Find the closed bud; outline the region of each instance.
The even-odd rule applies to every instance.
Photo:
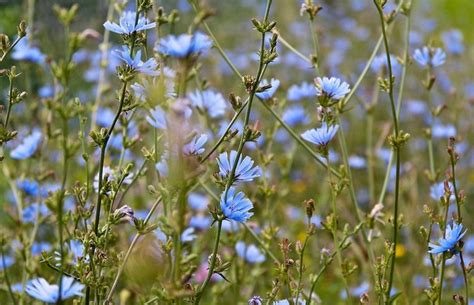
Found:
[[[234,110],[239,110],[242,106],[241,98],[233,93],[232,92],[229,96],[229,100]]]
[[[19,37],[21,38],[25,36],[26,36],[27,32],[26,31],[26,22],[23,20],[22,20],[17,27],[17,32]]]

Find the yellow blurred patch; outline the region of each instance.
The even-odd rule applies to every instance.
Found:
[[[291,184],[291,188],[293,192],[300,193],[304,192],[307,188],[307,183],[301,180],[298,180]]]
[[[403,257],[406,253],[406,249],[404,245],[402,245],[398,244],[396,247],[395,256],[398,257]]]

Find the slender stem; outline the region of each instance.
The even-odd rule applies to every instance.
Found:
[[[296,299],[295,304],[299,304],[299,300],[301,288],[302,279],[304,264],[304,254],[310,235],[311,234],[307,234],[306,236],[301,250],[299,263],[298,278],[298,282],[296,292]]]
[[[11,282],[10,282],[7,270],[7,268],[5,260],[5,252],[3,246],[1,248],[2,262],[2,266],[5,280],[6,286],[7,284],[8,291],[14,305],[17,305],[17,302],[14,294],[11,287]]]
[[[12,102],[13,102],[12,98],[13,90],[13,77],[10,77],[9,80],[9,99],[7,112],[5,122],[4,127],[6,130],[9,122],[12,106]]]
[[[278,34],[278,40],[291,51],[296,55],[305,61],[312,65],[313,65],[312,61],[306,56],[299,51],[294,47],[286,40],[283,38],[277,29],[273,29],[272,32],[276,34]]]
[[[469,301],[469,281],[467,272],[464,260],[462,251],[460,251],[460,255],[461,267],[463,271],[464,282],[465,286],[465,301],[466,299],[468,303]]]
[[[24,36],[19,36],[10,46],[3,54],[0,59],[0,63],[1,61],[2,63],[5,58]]]
[[[218,148],[221,145],[230,129],[236,121],[239,116],[242,112],[247,106],[249,102],[248,98],[239,110],[237,110],[232,119],[225,130],[222,135],[211,149],[200,161],[201,164],[205,162]]]
[[[139,239],[142,234],[139,231],[134,237],[125,255],[123,260],[119,266],[118,270],[111,287],[104,302],[106,304],[111,301],[112,296],[114,291],[115,290],[118,283],[120,277],[123,272],[125,266],[131,253]],[[148,225],[147,224],[151,218],[158,206],[162,200],[161,196],[157,198],[144,220],[144,225]]]
[[[331,232],[333,237],[337,260],[339,265],[341,269],[341,278],[344,284],[344,288],[346,292],[347,300],[350,304],[350,291],[348,286],[347,281],[343,272],[343,262],[340,248],[337,246],[339,245],[337,233],[338,223],[337,217],[336,196],[332,179],[330,168],[330,164],[329,157],[326,155],[326,159],[328,167],[328,179],[329,187],[331,194],[331,203],[334,220],[333,218],[333,226]]]
[[[110,33],[106,28],[104,31],[104,36],[101,49],[101,55],[99,69],[99,76],[96,94],[95,101],[93,105],[91,123],[91,130],[94,130],[96,125],[97,112],[101,102],[102,96],[104,90],[104,86],[106,75],[106,69],[108,53],[109,47]],[[107,13],[107,20],[111,20],[113,16],[115,0],[110,0]]]
[[[398,240],[398,219],[399,197],[400,164],[400,143],[396,143],[393,148],[395,152],[396,158],[395,194],[394,203],[393,227],[392,250],[389,274],[388,287],[386,294],[386,304],[390,304],[390,298],[393,282],[396,258],[395,254]],[[377,9],[379,15],[387,62],[388,69],[389,85],[388,93],[391,107],[394,129],[394,136],[397,142],[400,134],[398,116],[393,91],[394,93],[393,83],[394,83],[390,52],[383,11],[378,1],[374,0],[374,3]]]
[[[217,224],[217,232],[214,247],[212,254],[207,276],[196,295],[194,303],[195,305],[199,304],[201,298],[214,272],[215,265],[216,265],[218,249],[219,245],[223,219],[218,219]]]

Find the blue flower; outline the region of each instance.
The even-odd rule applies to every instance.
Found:
[[[195,238],[196,240],[195,230],[193,227],[189,227],[183,231],[181,235],[181,241],[184,243],[188,242],[192,242]]]
[[[212,223],[212,221],[211,217],[203,215],[195,215],[197,216],[192,216],[189,222],[189,224],[190,226],[200,230],[204,230],[209,228]]]
[[[456,128],[452,124],[448,124],[444,125],[439,123],[435,123],[432,128],[432,134],[433,138],[446,138],[455,137],[456,135]]]
[[[425,67],[429,66],[432,67],[436,67],[441,65],[445,63],[446,59],[446,53],[440,48],[429,48],[425,46],[421,49],[423,50],[417,49],[414,51],[413,58],[417,61],[420,66]]]
[[[134,32],[142,31],[154,28],[156,25],[156,23],[150,23],[148,19],[144,17],[139,17],[136,26],[135,24],[136,16],[136,12],[130,11],[125,11],[122,15],[119,20],[119,25],[113,22],[107,21],[103,24],[104,28],[109,31],[114,32],[118,34],[131,34]]]
[[[240,155],[235,172],[234,182],[238,182],[243,181],[245,182],[252,181],[256,178],[261,176],[261,170],[259,166],[253,167],[254,161],[247,155],[244,159]],[[221,177],[227,177],[229,176],[236,161],[237,155],[237,151],[232,150],[229,157],[228,152],[221,153],[218,158],[217,162],[219,166],[219,173]]]
[[[337,132],[339,127],[338,125],[333,125],[329,126],[324,122],[320,128],[308,130],[301,134],[302,138],[309,142],[310,142],[319,146],[326,146],[333,138]]]
[[[35,197],[39,195],[39,184],[36,180],[30,179],[23,179],[25,180],[17,181],[17,187],[24,192],[25,192],[26,195],[33,197]]]
[[[242,192],[235,193],[236,191],[234,187],[230,187],[227,192],[227,194],[225,190],[221,195],[220,206],[222,211],[226,218],[239,222],[244,222],[250,218],[254,214],[249,210],[253,209],[253,204],[249,199],[245,197],[244,193]]]
[[[14,48],[13,52],[12,53],[12,57],[14,60],[23,61],[27,61],[35,63],[44,63],[46,56],[36,47],[31,46],[31,45],[28,38],[22,38],[17,44]]]
[[[315,79],[316,91],[316,96],[322,97],[334,100],[339,100],[345,97],[350,91],[349,86],[346,82],[342,82],[339,78],[332,77],[330,78],[324,77],[322,78],[318,77]]]
[[[194,192],[190,192],[188,196],[188,204],[192,209],[197,210],[206,210],[209,203],[209,198],[205,195],[201,193]]]
[[[98,126],[105,127],[109,127],[112,123],[115,117],[115,114],[111,109],[103,107],[99,107],[97,110],[97,115],[96,122]]]
[[[25,290],[29,295],[38,300],[48,303],[54,303],[58,301],[59,297],[59,287],[55,284],[51,285],[43,278],[38,278],[32,280],[27,283]],[[70,298],[76,296],[83,296],[82,291],[85,286],[80,283],[75,282],[73,278],[65,276],[62,279],[62,287],[61,298],[62,300]]]
[[[305,109],[300,105],[294,105],[289,107],[288,107],[284,112],[282,116],[283,121],[285,121],[288,125],[293,127],[299,123],[303,124],[307,124],[309,121],[309,117]]]
[[[26,159],[30,157],[35,153],[38,148],[42,138],[42,134],[39,130],[35,130],[32,134],[26,137],[23,141],[23,142],[10,152],[10,154],[11,158],[21,160]]]
[[[188,96],[191,101],[192,105],[201,111],[205,113],[207,112],[211,118],[215,118],[223,116],[227,107],[227,103],[222,94],[210,89],[206,89],[208,90],[200,91],[196,90],[195,92],[189,94]]]
[[[208,139],[208,136],[205,134],[203,134],[198,137],[199,136],[195,136],[191,141],[191,142],[183,146],[183,153],[187,155],[198,155],[202,154],[205,150],[204,146]]]
[[[161,53],[165,55],[180,58],[184,58],[189,56],[193,54],[203,54],[207,52],[212,46],[212,40],[206,35],[200,32],[196,32],[194,35],[184,34],[178,36],[170,35],[161,39],[155,49],[156,51]]]
[[[153,127],[160,129],[166,129],[167,127],[167,123],[166,114],[164,110],[159,106],[156,106],[154,109],[150,110],[150,115],[147,116],[146,119]]]
[[[4,266],[6,268],[8,268],[14,264],[15,262],[15,261],[14,257],[7,255],[9,256],[5,256],[2,254],[0,254],[0,270],[4,270]]]
[[[73,263],[77,263],[78,259],[83,256],[84,252],[84,246],[82,242],[78,240],[71,240],[69,243],[69,247],[73,256]]]
[[[150,58],[145,62],[141,61],[141,50],[137,51],[133,59],[131,56],[129,48],[126,46],[122,46],[122,50],[117,50],[115,51],[118,58],[125,62],[129,67],[135,71],[151,76],[155,76],[159,75],[159,71],[157,69],[158,64],[154,58]]]
[[[376,73],[380,72],[383,69],[388,70],[387,56],[383,53],[382,55],[375,57],[371,65],[371,69]],[[393,74],[399,74],[401,71],[401,67],[398,61],[395,56],[391,55],[390,54],[390,59],[393,72]]]
[[[259,296],[255,296],[251,297],[248,301],[248,305],[262,305],[263,303],[263,301],[261,297]]]
[[[280,81],[272,78],[270,82],[271,83],[267,82],[269,81],[265,79],[260,82],[260,86],[266,86],[269,84],[271,85],[271,87],[262,92],[260,92],[256,93],[256,96],[261,99],[263,100],[267,100],[271,98],[274,95],[280,84]]]
[[[238,241],[235,246],[235,249],[239,257],[243,258],[243,259],[252,264],[257,263],[261,263],[265,261],[265,255],[253,244],[247,245],[243,242],[242,241]]]
[[[445,47],[448,52],[454,54],[458,55],[464,53],[463,35],[461,31],[457,29],[456,29],[451,30],[446,32],[443,32],[441,36]]]
[[[428,252],[433,254],[437,254],[447,252],[454,254],[458,252],[457,246],[458,242],[462,239],[466,232],[464,229],[462,224],[453,223],[452,225],[447,225],[445,235],[445,237],[438,240],[437,244],[433,243],[430,243],[429,246],[431,248]]]
[[[316,96],[317,95],[317,91],[314,85],[307,83],[308,82],[304,82],[300,85],[293,85],[288,89],[287,98],[290,101],[295,101],[300,100],[306,98],[311,98]]]
[[[443,182],[439,182],[441,183],[433,184],[430,188],[430,197],[434,200],[439,201],[441,197],[443,197],[445,193],[445,186]],[[448,185],[451,193],[449,200],[454,200],[454,196],[453,187],[451,183],[449,181]]]
[[[45,204],[43,203],[39,204],[37,203],[33,203],[33,204],[23,209],[22,217],[22,221],[25,223],[33,223],[37,220],[37,216],[41,216],[44,217],[48,215],[49,214],[49,210]]]

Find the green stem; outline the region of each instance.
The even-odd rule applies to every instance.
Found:
[[[218,249],[220,240],[222,225],[223,219],[218,219],[217,224],[217,232],[214,247],[212,254],[207,276],[196,295],[194,302],[195,305],[199,304],[201,298],[214,272],[215,265],[216,265]]]
[[[125,266],[131,253],[135,246],[138,241],[139,237],[142,235],[139,231],[134,237],[125,255],[123,260],[119,266],[118,271],[115,277],[112,285],[110,289],[104,302],[106,304],[111,301],[112,296],[114,291],[115,291],[117,285],[120,277],[123,272]],[[162,199],[160,195],[154,203],[143,222],[145,226],[146,226],[157,208],[161,201]]]
[[[5,281],[6,285],[7,285],[8,291],[14,305],[17,305],[17,302],[14,294],[11,287],[11,282],[10,282],[7,270],[7,268],[5,260],[5,252],[3,246],[1,246],[2,252],[1,250],[2,256],[2,264]]]
[[[388,288],[386,294],[386,304],[390,304],[390,298],[393,282],[396,258],[395,254],[398,240],[398,219],[399,197],[400,164],[400,144],[395,144],[393,148],[395,152],[396,158],[395,194],[394,203],[393,227],[392,250],[389,275]],[[389,87],[388,95],[389,95],[394,127],[394,137],[398,138],[400,134],[399,127],[398,116],[393,93],[393,83],[394,83],[390,52],[384,17],[382,8],[377,0],[373,0],[379,15],[387,62],[388,67]]]

